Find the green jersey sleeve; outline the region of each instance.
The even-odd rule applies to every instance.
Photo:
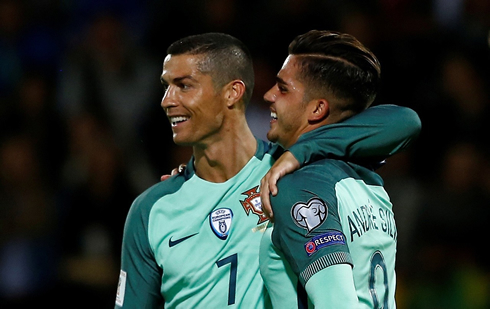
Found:
[[[306,284],[305,287],[308,297],[316,309],[333,309],[354,308],[358,307],[358,300],[353,275],[352,267],[346,264],[338,264],[326,268],[313,275]]]
[[[392,155],[397,153],[408,147],[418,136],[421,130],[421,122],[416,112],[409,108],[386,104],[372,107],[342,122],[324,126],[302,135],[298,140],[289,150],[299,162],[301,166],[323,158],[349,158],[351,162],[366,163],[377,163]]]
[[[395,308],[394,294],[396,283],[395,265],[396,245],[396,226],[389,197],[383,187],[381,177],[369,169],[353,163],[331,159],[325,159],[311,163],[295,172],[285,176],[278,181],[278,195],[271,197],[271,204],[274,210],[275,218],[270,243],[284,255],[277,255],[288,262],[293,272],[304,287],[315,308],[327,304],[333,308],[354,308],[339,301],[346,301],[354,303],[357,296],[359,303],[375,308],[382,304],[386,308]],[[332,294],[330,290],[326,291],[330,283],[344,285],[341,291]],[[267,271],[263,271],[264,279],[267,285]],[[355,293],[353,289],[352,279],[355,284]],[[341,277],[347,281],[337,281]],[[275,262],[269,257],[270,264]]]
[[[275,216],[274,229],[272,233],[272,243],[282,252],[289,263],[293,272],[299,277],[299,281],[304,286],[309,279],[319,271],[332,265],[345,264],[353,265],[351,254],[343,231],[337,207],[337,198],[335,192],[335,178],[341,170],[333,168],[328,170],[327,176],[319,175],[309,164],[307,168],[285,176],[278,182],[279,192],[276,196],[271,197],[271,203],[274,209]]]
[[[151,196],[151,191],[147,191],[138,197],[133,203],[128,214],[125,225],[123,237],[121,268],[116,298],[116,304],[115,308],[145,308],[149,309],[158,308],[163,308],[163,298],[160,292],[162,270],[156,263],[148,239],[148,223],[149,213],[156,197]]]

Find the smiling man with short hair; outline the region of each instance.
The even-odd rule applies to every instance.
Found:
[[[261,273],[275,308],[300,308],[312,304],[316,308],[395,308],[395,259],[397,234],[391,202],[383,187],[383,180],[368,166],[346,157],[339,159],[324,159],[311,163],[284,177],[277,183],[278,193],[270,199],[275,221],[266,231],[261,242],[260,255]],[[295,38],[289,47],[289,54],[277,76],[277,82],[264,96],[274,116],[267,138],[287,149],[303,139],[307,139],[324,130],[329,130],[347,119],[355,119],[362,114],[383,119],[382,111],[391,106],[380,106],[366,110],[375,98],[380,83],[380,65],[374,54],[365,47],[351,35],[328,31],[313,30]],[[414,111],[407,110],[406,126],[420,126],[420,121]],[[368,131],[373,122],[364,124]],[[399,134],[396,130],[389,133]]]

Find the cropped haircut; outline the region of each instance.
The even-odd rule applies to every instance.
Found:
[[[189,55],[203,55],[202,59],[198,64],[198,70],[204,74],[210,75],[214,83],[215,90],[219,90],[230,81],[237,80],[243,81],[246,87],[243,99],[246,106],[251,99],[254,86],[254,74],[252,58],[248,48],[239,40],[233,36],[221,33],[203,33],[205,34],[194,35],[178,40],[170,45],[167,50],[167,54],[178,55],[188,54]]]
[[[298,78],[307,85],[305,95],[305,99],[309,100],[326,96],[330,94],[340,101],[340,111],[351,111],[358,113],[370,106],[376,96],[380,84],[381,70],[379,61],[374,54],[351,35],[330,31],[312,30],[296,37],[289,46],[289,54],[298,56],[300,68]]]

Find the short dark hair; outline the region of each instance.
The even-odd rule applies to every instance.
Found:
[[[212,78],[216,89],[221,89],[224,85],[233,80],[242,80],[246,86],[246,90],[244,96],[244,101],[247,105],[251,98],[254,86],[254,77],[253,64],[251,54],[247,47],[238,39],[230,35],[222,33],[206,33],[189,36],[176,41],[169,46],[167,50],[167,54],[178,55],[184,54],[197,55],[202,55],[204,56],[198,68],[202,74],[209,74]]]
[[[289,44],[289,54],[300,56],[298,60],[301,67],[299,79],[307,84],[305,94],[307,98],[311,99],[328,94],[334,95],[341,103],[339,107],[342,111],[349,110],[358,113],[365,109],[374,101],[380,84],[381,70],[379,61],[372,52],[351,35],[332,31],[313,30],[298,36]]]

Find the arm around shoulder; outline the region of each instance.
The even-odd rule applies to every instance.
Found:
[[[381,119],[379,133],[382,137],[387,139],[388,142],[393,148],[388,155],[392,155],[405,149],[413,143],[420,134],[422,126],[421,121],[417,113],[411,108],[389,104],[372,107],[368,111],[373,114],[373,116]]]
[[[324,126],[302,135],[296,144],[292,146],[289,150],[299,162],[301,166],[313,161],[324,158],[349,158],[355,161],[369,161],[373,163],[378,162],[407,148],[419,136],[421,129],[421,120],[415,111],[409,108],[390,104],[371,107],[360,113],[342,122]]]

